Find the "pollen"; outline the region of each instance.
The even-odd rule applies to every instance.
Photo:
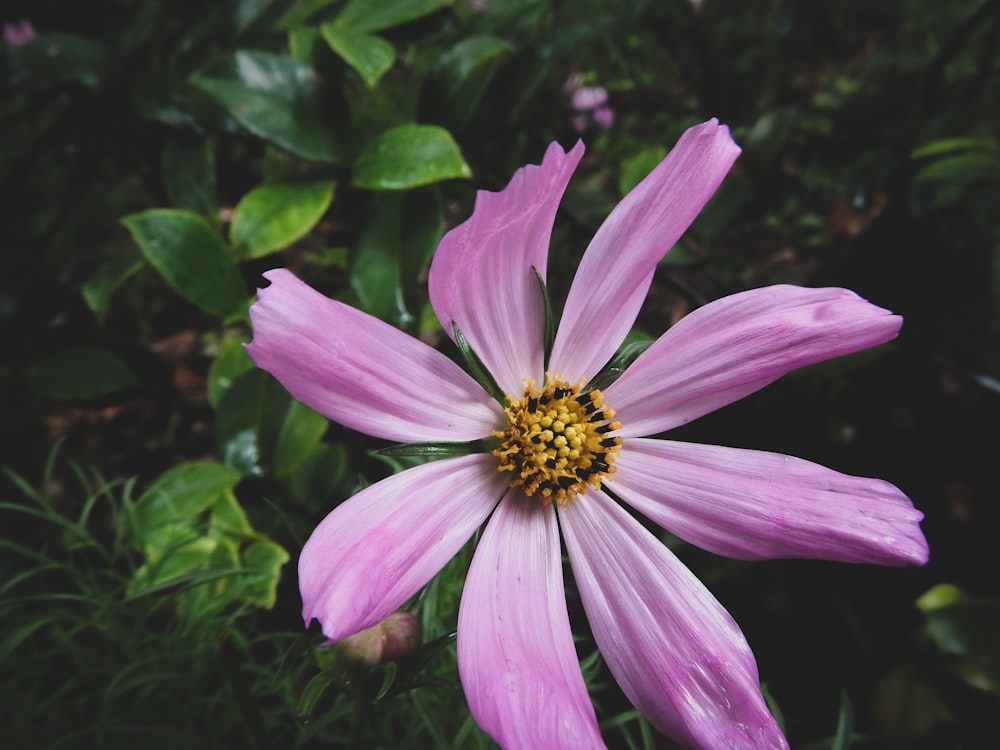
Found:
[[[510,487],[520,487],[528,497],[536,497],[544,506],[554,502],[566,506],[573,502],[577,495],[586,493],[588,485],[600,490],[602,481],[609,481],[615,470],[614,461],[621,445],[621,438],[609,434],[621,428],[621,423],[613,420],[615,412],[604,405],[600,390],[583,391],[584,382],[573,387],[557,375],[546,374],[545,387],[537,390],[534,381],[526,381],[523,397],[518,400],[508,397],[510,404],[505,410],[508,420],[506,429],[492,433],[500,440],[493,452],[500,460],[498,470],[511,472]]]

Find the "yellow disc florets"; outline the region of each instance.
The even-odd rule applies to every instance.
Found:
[[[511,398],[506,411],[508,423],[505,429],[493,433],[501,442],[493,452],[500,460],[499,470],[512,472],[511,487],[520,487],[527,496],[536,496],[545,506],[554,501],[562,505],[570,504],[577,494],[584,494],[589,484],[600,490],[602,480],[609,479],[614,472],[613,461],[621,446],[621,438],[608,434],[622,427],[619,422],[613,422],[614,412],[603,405],[603,396],[599,390],[581,391],[582,384],[573,387],[559,377],[546,374],[546,386],[538,390],[533,381],[527,381],[523,397],[516,401]]]

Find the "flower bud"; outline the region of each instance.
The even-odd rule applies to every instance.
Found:
[[[410,613],[399,610],[377,624],[344,639],[337,644],[339,650],[346,659],[369,666],[374,666],[385,662],[402,660],[417,650],[422,644],[422,635],[419,621]]]

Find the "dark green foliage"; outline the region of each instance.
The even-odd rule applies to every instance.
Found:
[[[466,446],[425,446],[415,455],[343,429],[298,403],[249,361],[247,306],[266,269],[286,266],[318,288],[437,345],[475,370],[476,353],[451,343],[427,306],[426,266],[442,233],[471,214],[475,188],[496,190],[555,139],[567,147],[583,136],[588,150],[558,215],[544,291],[555,322],[585,244],[615,203],[656,164],[686,127],[714,116],[730,126],[744,153],[714,199],[657,270],[649,299],[621,355],[601,375],[608,383],[657,335],[690,309],[731,292],[778,282],[847,286],[906,319],[894,345],[806,370],[677,432],[671,437],[785,452],[899,485],[925,513],[933,561],[923,570],[889,571],[799,562],[744,565],[666,539],[740,621],[758,658],[769,698],[795,747],[958,749],[993,733],[998,697],[997,460],[1000,440],[1000,1],[727,0],[298,0],[15,2],[5,5],[5,20],[30,19],[39,36],[0,48],[0,180],[4,270],[0,277],[0,412],[6,475],[0,509],[0,742],[5,748],[492,747],[468,715],[458,681],[452,639],[471,543],[408,607],[422,622],[425,646],[415,663],[381,665],[351,680],[316,649],[323,637],[301,627],[294,560],[314,524],[353,492],[393,471]],[[610,748],[669,747],[626,702],[599,658],[570,579],[570,608],[584,670]],[[615,114],[612,128],[571,107],[570,88],[602,85]]]

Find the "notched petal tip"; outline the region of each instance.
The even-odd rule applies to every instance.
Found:
[[[897,337],[901,324],[900,317],[870,303],[849,290],[838,288],[809,288],[786,285],[776,285],[733,294],[696,309],[668,330],[605,392],[626,429],[625,438],[659,433],[690,421],[756,391],[795,369],[880,345]]]
[[[739,559],[805,558],[895,566],[921,564],[927,560],[928,547],[919,525],[922,515],[902,491],[885,481],[847,475],[809,461],[776,453],[672,441],[637,438],[626,440],[617,462],[615,489],[621,499],[664,528],[691,543],[715,553]]]
[[[316,528],[304,546],[298,562],[298,578],[305,623],[318,619],[326,636],[336,641],[381,621],[408,600],[452,558],[490,514],[505,490],[505,478],[495,471],[495,459],[487,454],[477,454],[425,463],[379,481],[336,507]]]
[[[740,152],[727,128],[714,119],[688,129],[658,166],[624,197],[602,224],[584,255],[570,290],[553,347],[550,365],[571,382],[595,375],[611,358],[631,327],[645,298],[658,263],[688,228],[719,186]]]
[[[461,368],[437,350],[374,317],[325,296],[282,268],[265,273],[271,285],[262,289],[249,312],[255,337],[245,348],[257,366],[272,374],[294,397],[320,413],[352,429],[399,442],[479,439],[494,430],[501,411]]]
[[[542,378],[544,312],[533,267],[544,277],[553,222],[565,188],[584,151],[582,141],[566,152],[556,142],[549,146],[540,165],[528,165],[516,171],[507,186],[499,192],[478,191],[471,217],[444,235],[432,260],[428,277],[428,292],[435,313],[451,337],[451,321],[458,325],[504,392],[519,392],[523,378]]]

